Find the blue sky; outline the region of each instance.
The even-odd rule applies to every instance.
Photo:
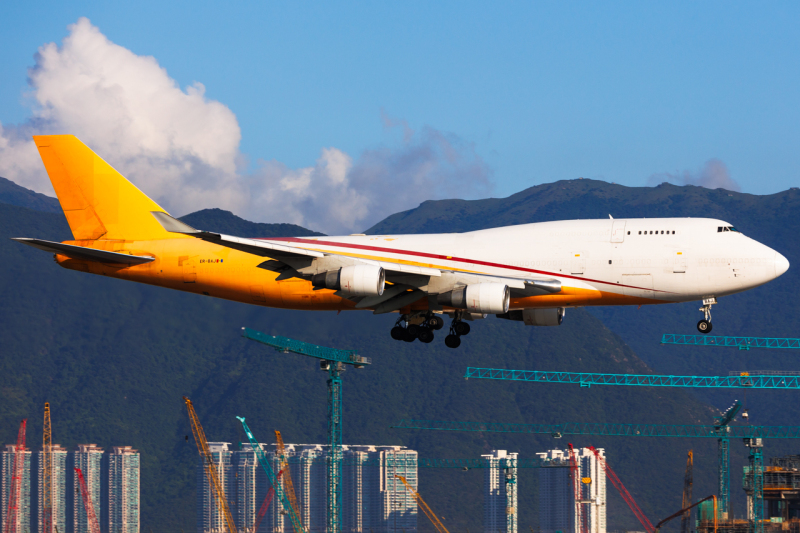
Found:
[[[68,34],[67,26],[84,16],[112,42],[140,56],[153,56],[182,89],[196,81],[205,85],[205,96],[230,108],[241,127],[240,149],[253,166],[258,159],[278,161],[292,169],[314,165],[324,147],[334,147],[356,158],[365,151],[400,143],[398,130],[385,128],[381,112],[419,132],[426,126],[471,146],[487,167],[492,196],[505,196],[539,183],[584,176],[638,187],[654,182],[653,174],[696,182],[709,160],[719,160],[745,193],[769,194],[798,185],[800,122],[800,2],[678,2],[578,3],[372,2],[214,3],[202,2],[110,2],[31,3],[5,2],[0,7],[4,30],[0,35],[0,121],[5,126],[24,123],[31,113],[26,76],[38,48],[48,42],[60,43]],[[457,182],[452,182],[452,197],[461,196]]]

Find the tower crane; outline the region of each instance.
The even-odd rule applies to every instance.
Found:
[[[283,484],[285,492],[294,511],[299,517],[300,515],[299,508],[297,504],[296,496],[291,477],[288,461],[285,454],[285,446],[280,431],[276,430],[275,431],[278,455],[280,463],[280,471],[277,478],[280,479],[280,474],[285,472],[285,475],[281,481]]]
[[[210,486],[213,487],[213,492],[220,514],[222,514],[228,527],[228,533],[237,533],[236,526],[228,506],[221,480],[216,470],[212,456],[203,430],[190,399],[184,396],[183,398],[187,407],[193,433],[199,452],[203,460],[204,470]]]
[[[20,496],[22,489],[22,479],[24,471],[26,432],[26,425],[27,419],[23,419],[20,425],[18,433],[13,461],[10,491],[8,502],[8,511],[6,515],[5,529],[4,533],[15,533],[19,530],[18,526],[19,516],[19,506]]]
[[[52,478],[53,464],[52,445],[51,424],[50,409],[49,402],[46,402],[44,406],[43,441],[43,471],[42,478],[43,482],[42,495],[42,505],[43,533],[53,533],[52,506]]]
[[[683,514],[681,520],[681,533],[691,533],[691,512],[688,508],[692,505],[693,473],[693,451],[690,449],[687,455],[687,460],[684,480],[681,509],[686,509]]]
[[[80,492],[82,497],[87,516],[87,521],[89,529],[89,533],[101,533],[99,524],[90,495],[88,491],[84,476],[80,468],[74,468],[79,481]]]
[[[319,359],[321,370],[328,372],[328,429],[329,445],[328,470],[327,533],[341,533],[341,517],[342,495],[341,475],[342,449],[342,381],[341,374],[349,364],[356,368],[362,368],[372,363],[370,358],[357,355],[355,351],[329,348],[279,336],[269,335],[243,327],[242,336],[272,347],[283,353],[293,353]],[[297,533],[298,524],[294,524]],[[237,417],[241,420],[244,426],[244,419]],[[273,472],[271,478],[275,477]]]
[[[285,511],[289,514],[295,533],[306,533],[299,516],[292,507],[290,503],[261,446],[247,424],[244,417],[236,417],[240,421],[259,462],[266,474]]]
[[[417,502],[419,506],[430,520],[436,529],[438,533],[450,533],[422,498],[420,494],[409,485],[405,477],[397,474],[394,476],[401,481],[406,488],[410,492]]]

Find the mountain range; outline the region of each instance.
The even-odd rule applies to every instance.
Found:
[[[197,455],[181,396],[192,397],[209,440],[238,442],[244,438],[235,416],[245,416],[257,437],[270,443],[273,429],[280,429],[287,442],[326,442],[326,376],[312,360],[271,350],[239,337],[242,326],[329,346],[354,349],[373,358],[372,366],[344,373],[344,442],[354,444],[402,444],[418,450],[423,458],[471,458],[494,449],[507,449],[526,457],[567,444],[554,436],[408,431],[389,427],[402,418],[520,422],[607,422],[707,424],[736,398],[746,401],[752,423],[796,425],[800,410],[791,392],[690,390],[640,387],[597,387],[462,379],[466,366],[617,373],[724,374],[731,370],[794,369],[794,352],[669,347],[658,344],[663,332],[694,333],[698,304],[570,310],[561,328],[530,328],[491,317],[477,322],[459,350],[446,349],[439,338],[431,344],[393,342],[388,333],[396,317],[362,312],[310,312],[267,309],[60,269],[49,255],[9,240],[10,236],[65,240],[72,236],[56,200],[0,179],[0,392],[0,440],[13,443],[20,418],[29,418],[29,442],[40,443],[42,405],[51,402],[54,442],[70,447],[88,441],[105,447],[130,444],[142,452],[142,531],[187,531],[195,527]],[[768,196],[668,185],[634,189],[593,180],[572,180],[540,185],[503,199],[429,201],[410,211],[394,214],[366,231],[370,234],[463,231],[503,225],[572,218],[684,216],[722,218],[786,256],[793,265],[800,264],[800,240],[796,235],[800,192],[795,189]],[[608,460],[653,523],[679,509],[686,452],[695,451],[695,495],[706,495],[716,491],[716,441],[704,440],[581,436],[571,439],[572,445],[605,447]],[[792,267],[784,276],[764,287],[720,300],[714,311],[714,333],[791,337],[800,319],[793,301],[800,279]],[[432,469],[420,471],[420,492],[452,532],[482,529],[482,473]],[[208,209],[181,218],[196,228],[244,236],[309,235],[311,230],[288,224],[255,224],[218,209]],[[519,528],[537,527],[536,471],[524,470],[519,476]],[[608,530],[642,529],[620,497],[608,485]],[[733,513],[740,517],[745,511],[740,479],[745,447],[732,442]],[[791,442],[767,442],[766,457],[796,452],[798,446]],[[434,531],[423,515],[419,515],[420,532]]]

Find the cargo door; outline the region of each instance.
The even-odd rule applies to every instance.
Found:
[[[686,254],[684,251],[680,250],[675,252],[673,263],[673,273],[685,273],[687,265]]]
[[[184,283],[195,283],[197,278],[197,269],[196,262],[194,259],[187,256],[179,256],[179,265],[182,269],[183,279]]]
[[[571,274],[576,275],[583,275],[585,272],[586,260],[584,252],[573,252],[570,263],[570,270]]]
[[[653,285],[653,275],[649,274],[622,274],[623,295],[645,298],[651,298],[654,296]]]
[[[624,242],[626,220],[613,220],[612,226],[611,243],[620,243]]]

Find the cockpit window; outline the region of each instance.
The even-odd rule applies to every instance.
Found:
[[[735,227],[731,226],[728,227],[729,230],[734,232],[738,232],[738,231]]]
[[[734,232],[738,232],[738,231],[735,227],[731,226],[726,226],[728,227],[718,227],[718,232],[726,232],[730,231]]]

